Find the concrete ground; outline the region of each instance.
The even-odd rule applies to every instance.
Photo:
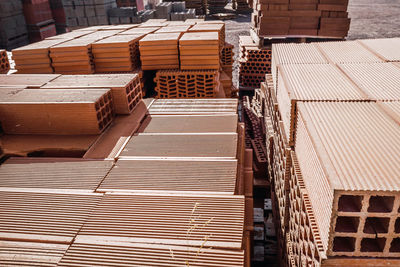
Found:
[[[352,19],[349,34],[347,39],[351,40],[358,39],[363,39],[387,37],[400,37],[400,0],[350,0],[348,10],[350,18]],[[251,14],[239,14],[235,20],[226,20],[226,41],[235,45],[235,60],[238,56],[238,45],[239,35],[249,35],[249,31],[251,24]],[[235,85],[237,85],[238,77],[238,62],[235,61],[233,72],[233,81]]]

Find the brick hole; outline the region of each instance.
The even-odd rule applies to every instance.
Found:
[[[104,126],[103,122],[99,122],[99,126],[98,124],[99,130],[102,130]]]
[[[105,104],[103,99],[101,97],[100,101],[100,105],[102,108]]]
[[[386,240],[386,238],[363,238],[361,242],[361,252],[383,252]]]
[[[389,213],[393,210],[394,200],[395,198],[392,196],[371,196],[369,202],[368,212],[378,212]]]
[[[395,224],[394,229],[395,233],[400,233],[400,218],[397,218],[395,222]]]
[[[358,217],[345,217],[339,216],[338,218],[337,216],[335,230],[337,232],[356,233],[358,229],[360,218]]]
[[[100,108],[100,106],[98,102],[97,103],[96,101],[95,106],[96,111],[98,111]]]
[[[387,233],[388,231],[390,218],[369,217],[368,217],[366,220],[363,232],[366,233],[370,234],[383,233]]]
[[[354,252],[355,248],[355,241],[356,239],[352,237],[335,237],[333,241],[333,251],[336,252]]]
[[[362,208],[362,202],[363,196],[345,195],[341,195],[338,202],[338,209],[339,211],[350,212],[360,212]]]
[[[400,252],[400,238],[394,238],[391,243],[391,245],[389,251],[389,252],[398,253]]]
[[[100,120],[101,120],[101,112],[99,112],[95,115],[97,115],[97,119]]]

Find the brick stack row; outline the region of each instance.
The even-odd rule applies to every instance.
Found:
[[[0,1],[0,47],[10,50],[16,47],[22,46],[28,44],[29,42],[27,31],[27,28],[23,12],[22,1],[13,0],[11,1]]]
[[[252,25],[255,31],[258,36],[314,36],[340,38],[346,37],[350,24],[350,20],[347,12],[348,0],[313,0],[309,1],[299,0],[294,1],[284,0],[280,1],[272,0],[259,0],[253,2],[253,7],[254,11],[252,17]]]
[[[49,0],[23,0],[23,6],[24,14],[28,29],[28,33],[30,42],[36,42],[52,36],[56,35],[56,29],[51,9],[50,7]]]
[[[386,39],[304,44],[285,44],[273,45],[273,75],[267,75],[266,82],[261,84],[261,91],[264,92],[266,140],[268,159],[268,170],[274,192],[274,209],[277,216],[276,225],[280,243],[280,257],[286,266],[386,266],[395,266],[399,264],[398,256],[399,238],[396,226],[398,219],[398,196],[399,186],[395,179],[400,173],[397,160],[388,160],[397,153],[399,129],[400,99],[398,80],[400,76],[399,55],[394,47],[400,43],[399,38]]]

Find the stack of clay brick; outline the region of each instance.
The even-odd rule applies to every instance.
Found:
[[[223,75],[219,73],[222,52],[221,39],[225,40],[225,27],[223,23],[204,23],[200,21],[186,21],[192,26],[167,26],[159,30],[154,34],[148,35],[140,41],[141,56],[143,69],[147,61],[151,64],[150,69],[158,70],[155,80],[157,85],[155,89],[159,98],[217,97],[222,95],[231,96],[232,81],[231,77],[225,73]],[[164,58],[171,60],[172,55],[178,60],[178,64],[173,67],[166,65],[155,65],[155,62],[159,62]],[[162,39],[173,38],[173,42],[165,43],[160,39],[156,39],[153,46],[141,46],[151,38],[164,38]],[[172,29],[170,34],[163,33],[165,28],[182,28],[181,32],[175,33]],[[227,51],[226,61],[229,62],[229,56]],[[175,41],[179,43],[179,47],[176,46]],[[169,69],[164,72],[159,69]],[[142,50],[147,53],[142,55]]]
[[[289,0],[277,1],[271,0],[263,1],[258,0],[253,2],[253,7],[254,11],[252,17],[252,25],[254,30],[258,36],[314,36],[327,37],[342,38],[346,37],[350,24],[347,11],[348,0],[316,0],[306,1],[302,0],[290,1]]]
[[[228,2],[227,0],[207,0],[207,7],[210,14],[219,13],[223,13]]]
[[[237,100],[229,99],[207,100],[158,100],[145,104],[141,102],[140,108],[128,116],[117,117],[110,129],[97,138],[82,157],[61,158],[72,148],[60,152],[60,157],[25,157],[7,159],[0,167],[0,204],[3,208],[0,224],[0,249],[4,252],[1,261],[8,265],[23,266],[44,266],[48,265],[67,266],[102,266],[109,261],[114,265],[143,266],[184,266],[250,266],[252,213],[252,201],[251,172],[247,171],[252,160],[244,162],[243,125],[237,122]]]
[[[269,162],[268,171],[274,191],[277,232],[279,236],[281,257],[287,266],[399,266],[399,204],[398,197],[400,185],[397,179],[400,175],[399,147],[400,123],[400,55],[397,48],[400,44],[400,38],[304,44],[273,44],[272,73],[260,87],[264,95],[267,151]]]
[[[99,134],[110,124],[115,114],[130,114],[142,98],[141,88],[138,74],[79,75],[31,74],[2,75],[0,112],[2,120],[2,127],[5,134],[42,134],[65,135]]]
[[[10,65],[8,57],[7,52],[6,50],[0,50],[0,74],[8,73],[8,72],[10,69]]]
[[[143,71],[144,70],[175,69],[175,68],[179,68],[179,62],[178,41],[182,33],[177,33],[155,33],[147,35],[139,41],[140,57]]]
[[[234,54],[233,50],[234,46],[232,44],[225,42],[224,46],[221,52],[221,66],[223,70],[227,75],[232,76],[232,71],[234,60]]]
[[[140,67],[139,45],[139,41],[145,34],[138,34],[136,35],[118,35],[112,36],[96,42],[92,44],[92,52],[94,57],[95,71],[96,73],[103,72],[130,72]]]
[[[240,53],[239,58],[239,85],[243,91],[245,89],[255,88],[259,88],[261,82],[265,82],[265,75],[271,72],[271,48],[258,48],[258,47],[249,36],[240,36],[239,41],[239,49]]]
[[[23,6],[24,14],[27,25],[29,38],[30,42],[36,42],[52,36],[56,35],[56,29],[51,10],[49,0],[22,0]]]

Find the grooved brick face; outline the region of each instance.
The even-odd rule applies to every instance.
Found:
[[[86,238],[90,240],[116,241],[142,243],[152,243],[189,246],[193,245],[199,247],[204,243],[204,247],[241,249],[242,242],[244,215],[244,196],[204,197],[132,195],[105,195],[90,217],[85,223],[79,234],[81,238]],[[193,224],[198,226],[192,229]],[[207,242],[203,241],[208,236]],[[191,229],[189,235],[187,229]]]

